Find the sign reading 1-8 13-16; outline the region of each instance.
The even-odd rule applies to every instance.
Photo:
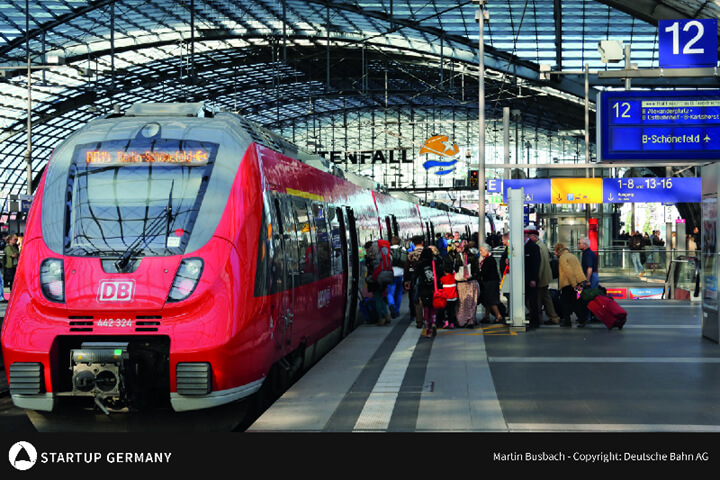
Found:
[[[720,160],[720,91],[631,91],[604,91],[599,94],[597,111],[598,161],[659,160],[677,161],[692,160]]]

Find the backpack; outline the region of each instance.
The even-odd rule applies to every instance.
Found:
[[[392,265],[396,267],[404,268],[408,256],[408,252],[402,247],[396,248],[391,248],[392,261]]]
[[[643,241],[641,237],[637,236],[633,236],[630,240],[629,245],[630,249],[637,250],[641,249],[643,244]]]
[[[394,276],[392,268],[393,265],[392,260],[390,243],[386,240],[380,239],[374,242],[366,252],[366,256],[370,261],[367,271],[371,272],[371,280],[382,286],[390,285],[394,280]]]

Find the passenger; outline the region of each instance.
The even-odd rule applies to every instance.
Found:
[[[628,244],[631,254],[631,258],[633,263],[636,274],[636,276],[640,277],[644,275],[645,271],[642,260],[641,256],[643,248],[643,240],[642,236],[638,230],[630,237]]]
[[[392,318],[397,318],[399,315],[402,297],[404,290],[403,280],[404,272],[404,267],[409,254],[401,244],[401,239],[397,236],[391,237],[391,253],[393,268],[394,280],[387,288],[387,299],[389,311]]]
[[[436,333],[436,320],[437,312],[433,305],[433,296],[436,288],[442,288],[442,285],[437,274],[438,270],[443,271],[440,267],[441,263],[435,259],[435,254],[434,250],[439,254],[436,247],[432,246],[423,249],[415,268],[418,279],[418,295],[423,308],[423,312],[422,317],[427,337],[433,337]]]
[[[541,262],[539,272],[539,279],[537,288],[538,292],[538,307],[544,307],[548,320],[543,323],[546,325],[557,325],[561,322],[559,316],[555,310],[552,298],[549,291],[549,286],[553,276],[550,264],[550,253],[548,247],[540,239],[537,233],[531,233],[529,238],[538,245],[541,257]]]
[[[565,327],[572,327],[571,314],[575,311],[577,302],[577,293],[586,279],[579,260],[571,253],[563,243],[556,243],[553,250],[558,258],[558,288],[561,293],[561,309],[560,313],[561,321],[560,326]],[[581,323],[581,316],[577,318]]]
[[[585,277],[591,288],[597,288],[599,285],[598,262],[598,256],[590,249],[590,239],[583,237],[578,242],[578,248],[582,251],[581,264],[582,268],[585,273]]]
[[[665,241],[661,237],[661,230],[655,230],[652,238],[652,242],[654,250],[658,252],[658,257],[657,261],[663,265],[665,264],[666,258],[664,251]]]
[[[440,256],[444,258],[447,254],[447,242],[445,238],[443,238],[441,233],[437,233],[436,236],[435,246],[438,248]]]
[[[533,233],[537,235],[537,230],[527,228],[524,232],[525,239],[524,250],[524,260],[525,282],[526,300],[527,306],[530,312],[529,327],[534,328],[539,327],[540,314],[538,300],[538,291],[539,275],[541,260],[540,250],[536,243],[530,240],[529,236]]]
[[[456,277],[458,289],[458,303],[457,321],[459,326],[464,326],[469,328],[473,328],[476,322],[477,302],[479,294],[479,285],[476,279],[473,277],[478,270],[478,258],[470,252],[466,250],[468,241],[462,240],[456,247],[459,254],[463,262],[463,267],[469,267],[468,273],[458,271],[456,273]]]
[[[500,288],[501,293],[506,299],[506,305],[510,305],[510,277],[507,275],[510,273],[509,266],[509,232],[504,232],[500,238],[501,244],[499,247],[502,251],[498,264],[501,281]]]
[[[448,244],[447,251],[447,255],[443,259],[443,270],[447,267],[451,269],[454,272],[458,272],[463,265],[463,261],[460,255],[457,250],[457,245],[452,241]]]
[[[20,253],[17,244],[18,239],[17,235],[13,234],[8,237],[7,244],[4,250],[5,254],[5,266],[4,283],[8,288],[12,289],[12,286]]]
[[[590,288],[596,288],[599,286],[598,263],[598,256],[590,249],[590,240],[584,236],[578,242],[578,247],[581,252],[581,266],[585,275],[586,280]],[[592,313],[588,311],[587,314],[587,321],[589,322],[592,317]]]
[[[369,241],[364,246],[366,253],[365,257],[366,267],[366,285],[367,289],[372,295],[378,317],[377,326],[383,326],[391,323],[391,317],[389,311],[387,300],[387,286],[372,279],[373,268],[369,266],[376,262],[380,253],[377,247],[377,241]]]
[[[444,310],[445,319],[443,327],[445,329],[451,329],[458,325],[456,317],[458,300],[457,285],[455,277],[455,273],[449,265],[444,263],[444,274],[441,278],[442,287],[447,301],[447,305]]]
[[[485,309],[485,314],[480,323],[490,323],[489,315],[491,310],[495,318],[493,323],[497,324],[506,322],[499,310],[500,300],[500,278],[497,263],[491,253],[489,245],[485,244],[481,244],[479,248],[479,253],[480,257],[478,278],[481,285],[481,302]]]
[[[417,328],[423,328],[423,310],[418,295],[417,281],[418,279],[416,267],[423,249],[424,249],[424,237],[421,235],[417,235],[412,238],[414,249],[408,255],[403,276],[405,289],[408,293],[411,322],[415,320]]]

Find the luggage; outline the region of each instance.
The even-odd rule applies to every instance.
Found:
[[[362,316],[366,323],[376,323],[378,320],[378,313],[375,304],[375,300],[370,297],[365,297],[361,295],[359,299],[359,308]]]
[[[394,279],[393,267],[390,243],[387,240],[379,239],[370,244],[366,250],[366,260],[369,262],[368,269],[371,273],[370,280],[384,287],[392,283]]]
[[[608,329],[615,327],[622,330],[627,318],[627,312],[612,298],[602,295],[597,295],[593,300],[589,302],[587,307],[599,320],[605,324]]]
[[[601,295],[607,296],[607,292],[606,288],[602,286],[597,286],[599,287],[593,288],[588,287],[583,289],[580,296],[585,302],[589,302],[593,300],[596,296]]]

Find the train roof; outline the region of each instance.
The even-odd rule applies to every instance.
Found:
[[[404,192],[390,192],[388,187],[369,177],[345,171],[333,163],[321,156],[303,149],[270,130],[260,126],[235,113],[227,111],[216,111],[202,102],[194,103],[136,103],[123,113],[113,113],[104,118],[156,116],[197,117],[203,118],[218,117],[230,115],[240,122],[255,142],[323,171],[347,180],[356,185],[412,203],[424,206],[424,201],[417,196]],[[435,202],[434,207],[440,210],[454,212],[477,217],[477,213],[462,207],[455,207],[439,202]]]

